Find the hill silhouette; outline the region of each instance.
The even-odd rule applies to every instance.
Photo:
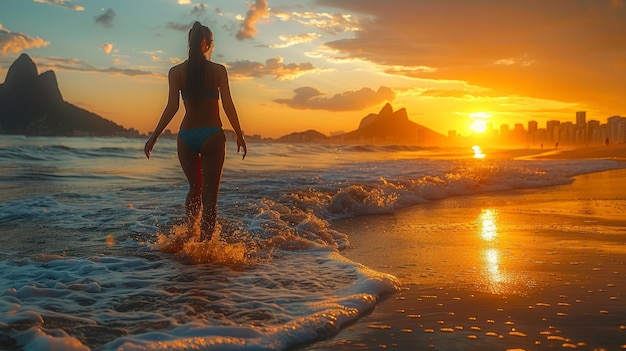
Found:
[[[274,140],[276,142],[317,143],[390,144],[434,146],[444,145],[448,143],[447,137],[419,124],[413,122],[409,120],[406,110],[403,108],[394,112],[392,106],[387,102],[378,114],[372,113],[363,118],[356,130],[346,133],[329,137],[315,130],[309,130],[302,132],[297,132],[286,135]]]
[[[394,112],[391,105],[387,103],[378,114],[370,114],[362,119],[357,130],[345,134],[339,137],[345,141],[350,142],[366,142],[375,144],[382,143],[394,143],[414,145],[440,145],[447,142],[447,137],[417,123],[410,121],[407,114],[406,109],[402,108]]]
[[[276,142],[293,142],[298,143],[302,142],[309,143],[313,142],[313,143],[317,142],[322,143],[327,141],[328,137],[321,133],[317,131],[313,130],[309,130],[302,132],[295,132],[281,137],[276,140]]]
[[[8,71],[4,83],[0,85],[0,134],[12,134],[48,136],[63,136],[80,135],[99,136],[126,135],[130,132],[123,127],[111,121],[64,101],[54,71],[49,71],[39,74],[36,65],[28,55],[23,53],[13,62]]]

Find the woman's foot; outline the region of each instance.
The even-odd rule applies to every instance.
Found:
[[[214,222],[212,223],[202,223],[203,225],[201,226],[200,235],[200,240],[203,241],[207,241],[205,242],[211,241],[215,228],[215,224]]]

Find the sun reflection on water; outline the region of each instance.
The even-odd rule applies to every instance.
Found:
[[[481,159],[485,158],[486,155],[483,153],[481,147],[477,145],[471,146],[474,153],[474,155],[473,157],[477,159]]]
[[[499,292],[503,287],[500,285],[507,280],[505,274],[500,270],[501,260],[501,253],[498,247],[498,231],[497,220],[498,214],[496,210],[492,209],[483,209],[477,220],[479,227],[479,235],[485,245],[481,253],[481,257],[483,262],[483,271],[486,277],[486,283],[492,292]]]
[[[498,234],[498,229],[496,224],[497,214],[496,210],[490,209],[484,209],[481,213],[479,217],[479,221],[481,225],[481,229],[480,234],[482,239],[486,241],[494,241]]]
[[[483,256],[486,263],[485,264],[486,271],[488,272],[489,278],[492,283],[499,283],[505,280],[504,276],[500,270],[499,266],[500,262],[500,254],[499,250],[494,248],[489,248],[491,249],[487,249],[483,252]]]

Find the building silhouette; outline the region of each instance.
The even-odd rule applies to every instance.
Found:
[[[451,142],[455,144],[463,144],[467,142],[478,142],[478,139],[488,138],[503,146],[530,147],[549,147],[557,145],[562,146],[587,146],[626,143],[626,118],[619,115],[608,117],[606,124],[596,120],[587,120],[587,111],[578,111],[575,115],[575,122],[562,122],[558,120],[547,120],[544,129],[534,120],[529,121],[525,130],[523,124],[515,124],[512,130],[506,123],[496,129],[490,124],[487,131],[484,135],[475,135],[468,137],[462,137],[454,131],[449,131],[448,136]]]

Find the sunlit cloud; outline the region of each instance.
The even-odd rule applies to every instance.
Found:
[[[533,64],[534,60],[530,59],[528,55],[526,54],[525,54],[519,57],[515,58],[498,59],[495,62],[496,65],[510,66],[517,65],[523,67],[527,67]]]
[[[149,56],[151,61],[154,62],[162,62],[163,60],[160,55],[164,54],[162,50],[154,50],[152,51],[147,51],[143,53]]]
[[[329,41],[324,44],[337,52],[339,56],[364,60],[380,66],[400,67],[390,69],[386,72],[416,78],[463,81],[470,85],[483,87],[505,95],[527,96],[565,102],[599,106],[618,113],[623,110],[623,98],[615,92],[622,90],[626,75],[624,68],[626,37],[617,33],[626,33],[624,17],[625,0],[583,1],[552,0],[468,2],[464,0],[445,0],[431,1],[397,0],[383,1],[319,0],[318,5],[358,14],[372,21],[369,25],[361,25],[352,37]],[[282,18],[294,20],[294,16],[286,14]]]
[[[9,53],[15,53],[23,51],[32,48],[36,48],[48,46],[51,43],[39,37],[32,37],[22,33],[14,33],[4,28],[2,24],[0,24],[0,52],[3,56]]]
[[[113,44],[111,43],[106,43],[101,45],[102,50],[107,54],[111,54],[111,53],[113,50]]]
[[[389,74],[399,75],[404,76],[419,76],[423,73],[428,72],[426,73],[431,73],[437,71],[437,69],[433,67],[425,66],[410,66],[395,65],[391,66],[382,67],[385,72]]]
[[[66,8],[71,9],[77,11],[84,11],[85,9],[83,6],[79,5],[74,5],[75,1],[65,0],[32,0],[35,2],[39,3],[43,3],[60,6]]]
[[[277,99],[273,101],[277,103],[283,104],[295,109],[312,110],[343,111],[353,111],[360,110],[367,107],[378,105],[383,102],[391,101],[395,98],[395,94],[391,88],[382,86],[376,91],[368,87],[355,91],[348,91],[328,97],[325,97],[323,92],[315,88],[307,86],[299,88],[294,90],[295,95],[289,99]]]
[[[269,16],[269,12],[268,7],[267,0],[255,0],[255,2],[248,5],[249,9],[247,13],[240,26],[239,30],[235,36],[240,40],[254,38],[258,32],[257,28],[255,26],[258,21]]]
[[[276,58],[268,59],[265,63],[255,62],[245,60],[228,63],[229,73],[233,78],[246,78],[268,76],[274,76],[275,79],[282,80],[287,80],[294,79],[305,74],[310,73],[320,72],[325,70],[317,68],[312,64],[308,62],[297,64],[299,63],[292,63],[286,64],[281,56]]]
[[[454,90],[432,89],[425,89],[418,94],[418,96],[427,97],[434,97],[455,98],[464,99],[473,97],[470,92],[463,90]]]
[[[98,24],[102,25],[103,27],[108,28],[113,26],[113,21],[116,15],[115,11],[113,9],[109,8],[104,13],[100,15],[95,17],[95,23]]]
[[[128,65],[129,63],[118,57],[112,59],[114,60],[112,61],[114,65],[121,66]]]
[[[348,14],[333,13],[301,12],[295,12],[273,11],[272,14],[279,19],[283,21],[291,21],[307,27],[312,27],[320,29],[331,34],[337,34],[345,32],[353,32],[361,30],[362,26],[369,21],[369,17],[361,17]]]
[[[292,35],[282,35],[278,37],[283,43],[271,45],[270,47],[275,48],[283,48],[290,47],[295,45],[310,42],[322,36],[317,33],[304,33],[306,34]]]
[[[191,0],[177,0],[177,3],[183,5],[188,5],[192,3]]]
[[[44,70],[58,70],[99,73],[128,76],[145,76],[162,78],[162,76],[149,71],[130,68],[122,68],[114,67],[102,68],[96,67],[83,60],[62,58],[58,57],[45,57],[37,59],[37,66]]]

